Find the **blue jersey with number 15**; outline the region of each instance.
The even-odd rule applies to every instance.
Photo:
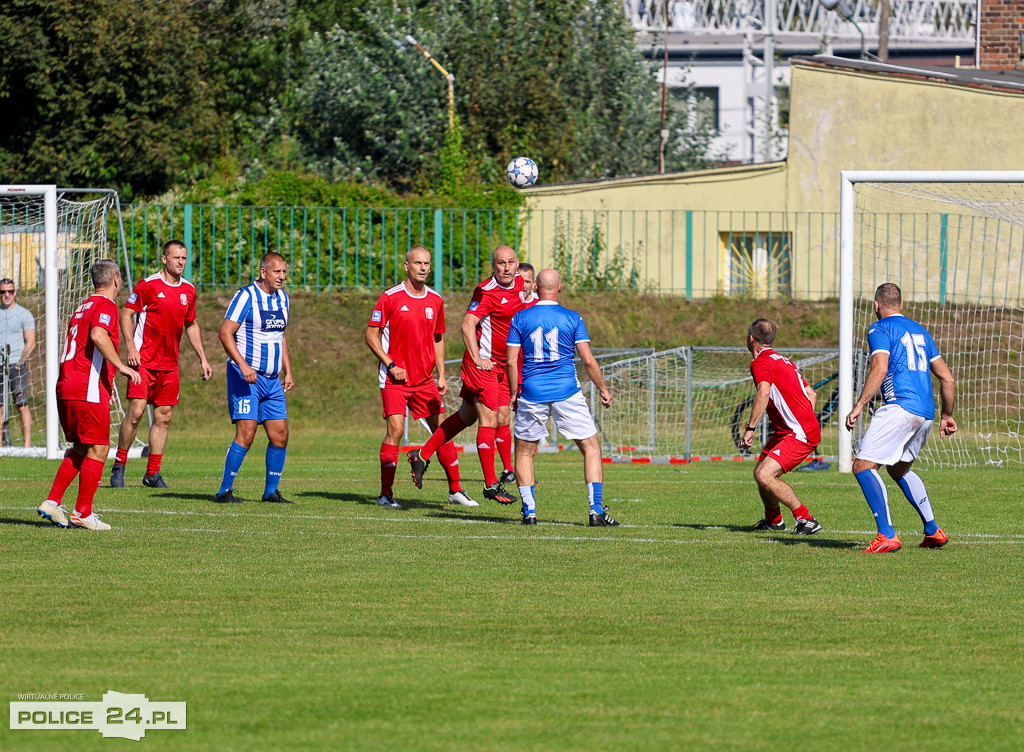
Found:
[[[933,338],[923,326],[901,314],[893,314],[878,321],[869,328],[868,339],[870,354],[886,352],[890,355],[888,369],[881,391],[886,404],[895,403],[911,413],[932,420],[936,417],[932,383],[931,362],[941,357]]]
[[[507,344],[521,347],[523,383],[522,397],[530,402],[555,402],[565,400],[581,390],[574,361],[576,343],[590,341],[582,316],[549,300],[541,300],[530,308],[519,311],[512,319]]]

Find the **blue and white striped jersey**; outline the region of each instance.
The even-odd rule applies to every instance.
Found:
[[[269,377],[276,377],[281,369],[283,362],[284,333],[288,323],[290,300],[284,289],[271,294],[265,292],[254,282],[236,291],[224,317],[240,324],[235,336],[236,345],[247,363],[259,373]]]

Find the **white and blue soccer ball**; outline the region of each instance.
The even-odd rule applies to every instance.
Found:
[[[531,186],[535,183],[538,177],[539,173],[537,165],[533,160],[525,157],[516,157],[508,164],[506,172],[507,178],[512,185],[517,188],[523,188]]]

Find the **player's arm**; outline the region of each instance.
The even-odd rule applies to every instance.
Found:
[[[955,379],[947,365],[941,357],[931,361],[931,371],[940,380],[940,397],[941,401],[940,426],[940,435],[945,438],[957,431],[958,427],[952,416],[955,402]]]
[[[140,365],[140,355],[139,350],[135,346],[133,333],[135,328],[133,320],[134,311],[126,306],[119,310],[120,329],[126,349],[126,355],[125,362],[129,365],[136,368]]]
[[[476,337],[476,329],[481,319],[471,313],[466,313],[461,324],[461,330],[463,341],[472,361],[479,369],[487,371],[493,370],[494,366],[493,361],[486,359],[481,359],[478,344]]]
[[[810,402],[812,409],[815,409],[816,403],[817,393],[811,385],[805,379],[804,384],[804,390],[805,394]]]
[[[390,367],[393,363],[389,355],[384,349],[381,336],[382,331],[380,327],[368,326],[364,338],[367,345],[371,351],[386,368],[392,380],[399,382],[404,382],[407,375],[405,369],[398,366]],[[443,353],[442,356],[442,367],[441,372],[443,375]]]
[[[576,349],[580,356],[586,372],[590,380],[598,389],[601,399],[601,404],[608,408],[612,403],[613,398],[605,383],[600,367],[596,359],[592,353],[589,342],[585,341],[575,342]],[[517,380],[518,376],[513,377]]]
[[[102,354],[104,358],[112,364],[120,374],[126,376],[132,383],[137,384],[141,383],[141,377],[137,372],[123,363],[118,355],[117,349],[107,329],[100,326],[93,326],[90,330],[90,340],[97,350]]]
[[[286,392],[291,390],[295,385],[290,359],[286,335],[282,335],[282,367],[281,371],[283,378],[283,387]]]
[[[442,332],[437,332],[434,337],[435,366],[438,376],[436,381],[438,389],[440,395],[443,396],[447,393],[448,389],[445,373],[445,351],[444,336]]]
[[[510,409],[515,410],[518,397],[518,381],[519,361],[521,353],[521,348],[519,344],[512,344],[508,343],[506,353],[506,373],[511,394],[509,404]]]
[[[889,362],[889,352],[879,351],[872,355],[869,372],[861,394],[845,421],[847,429],[852,430],[861,414],[863,409],[880,389],[887,373]]]
[[[244,380],[251,384],[257,382],[257,373],[245,360],[238,349],[235,339],[235,335],[240,327],[240,322],[225,318],[219,330],[218,336],[222,345],[228,356],[239,368]]]
[[[22,330],[25,344],[19,364],[24,364],[28,359],[34,350],[36,343],[36,333],[35,328]]]
[[[199,358],[203,374],[202,380],[205,382],[211,378],[212,374],[212,369],[206,357],[199,328],[195,319],[185,323],[185,329],[186,335],[191,346]]]
[[[741,443],[747,448],[752,446],[755,429],[763,417],[769,402],[771,390],[771,383],[767,381],[761,381],[757,383],[757,387],[749,418],[741,439]]]

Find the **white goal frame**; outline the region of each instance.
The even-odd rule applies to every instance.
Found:
[[[852,432],[845,428],[845,417],[852,410],[854,399],[854,345],[853,341],[854,321],[854,272],[855,184],[863,183],[1024,183],[1024,171],[841,171],[839,297],[840,318],[839,335],[839,433],[838,438],[839,472],[852,473]]]

